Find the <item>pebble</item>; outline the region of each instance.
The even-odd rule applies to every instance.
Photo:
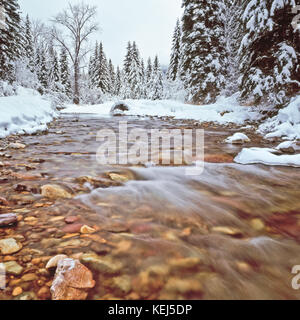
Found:
[[[257,218],[253,219],[252,219],[250,223],[253,229],[255,229],[257,231],[261,231],[265,228],[265,224],[264,223],[261,219]]]
[[[72,198],[72,195],[62,187],[58,185],[45,185],[41,187],[41,193],[43,197],[54,200],[58,199],[67,198],[67,199]]]
[[[96,232],[96,231],[95,229],[90,227],[86,225],[85,225],[81,227],[80,232],[83,234],[91,234]]]
[[[7,146],[10,148],[15,149],[25,149],[26,147],[26,145],[21,143],[11,143]]]
[[[22,245],[16,241],[16,240],[12,238],[7,238],[9,239],[4,239],[0,240],[0,251],[2,255],[7,255],[15,253],[21,250],[22,249]]]
[[[11,261],[9,262],[5,262],[4,265],[5,269],[8,275],[9,274],[15,275],[19,275],[23,272],[24,268],[21,266],[15,261]]]
[[[10,213],[6,214],[1,214],[0,217],[0,227],[4,227],[14,224],[18,222],[18,218],[16,214]]]
[[[83,224],[79,223],[75,223],[77,224],[70,224],[66,226],[62,229],[63,232],[68,233],[78,233],[80,232],[82,227],[83,227]]]
[[[23,293],[23,289],[21,287],[18,287],[14,288],[14,289],[12,293],[12,296],[16,297],[17,296],[21,295]]]
[[[34,281],[38,279],[37,275],[33,273],[31,273],[23,275],[24,276],[20,279],[25,282],[29,282]]]
[[[98,256],[97,254],[93,253],[86,253],[88,254],[83,254],[80,259],[81,262],[88,265],[93,269],[104,274],[113,275],[117,274],[120,272],[122,268],[122,264],[118,261],[114,261],[114,262],[109,259],[105,259]]]
[[[65,222],[68,224],[72,224],[80,220],[80,217],[78,216],[70,216],[65,218]]]

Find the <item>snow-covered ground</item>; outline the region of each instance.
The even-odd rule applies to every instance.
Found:
[[[33,90],[20,87],[17,90],[17,95],[6,97],[0,97],[0,138],[3,138],[11,134],[22,134],[26,133],[31,134],[39,131],[43,131],[47,129],[47,123],[51,122],[53,118],[58,116],[58,114],[51,105],[51,102],[43,99],[39,93]]]
[[[185,104],[177,101],[163,100],[156,101],[146,100],[123,100],[129,107],[129,111],[125,111],[123,115],[138,116],[149,116],[172,117],[179,119],[193,119],[202,122],[215,122],[219,124],[235,123],[236,124],[241,125],[248,121],[256,121],[260,119],[260,115],[255,108],[240,106],[237,100],[237,95],[227,98],[221,97],[215,104],[209,105],[201,105],[201,106]],[[69,105],[61,112],[68,113],[97,114],[103,116],[108,116],[115,102],[108,102],[103,104],[90,106],[83,106]]]

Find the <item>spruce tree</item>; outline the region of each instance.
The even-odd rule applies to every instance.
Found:
[[[159,61],[158,56],[156,56],[154,61],[152,75],[151,84],[150,99],[155,100],[159,100],[163,98],[164,88],[163,80],[163,76]]]
[[[114,66],[110,58],[109,60],[109,66],[108,64],[109,72],[109,93],[113,95],[115,94],[115,84],[116,78]]]
[[[96,80],[97,86],[101,91],[103,93],[109,93],[109,89],[110,78],[109,74],[108,63],[103,48],[103,44],[101,43],[100,42],[98,59],[96,61],[96,70],[97,78]]]
[[[0,3],[1,6],[4,10],[5,18],[5,22],[4,27],[0,31],[0,79],[10,81],[10,82],[14,81],[14,63],[21,55],[21,46],[22,42],[21,35],[21,20],[19,10],[19,6],[16,0],[1,0]]]
[[[117,96],[120,96],[121,95],[122,85],[122,77],[121,72],[119,66],[118,66],[116,71],[115,82],[115,90],[114,94]]]
[[[300,62],[300,31],[293,29],[291,22],[294,16],[292,9],[295,4],[294,0],[288,0],[284,1],[272,0],[251,1],[247,0],[244,5],[243,19],[245,30],[245,35],[240,46],[242,80],[240,89],[242,93],[241,97],[257,104],[261,103],[281,105],[285,104],[289,99],[289,97],[300,91],[300,70],[299,66]]]
[[[34,49],[33,42],[31,25],[30,20],[28,15],[26,16],[25,25],[24,45],[25,56],[27,60],[29,70],[32,72],[34,72]]]
[[[61,51],[60,62],[60,77],[61,83],[64,89],[64,93],[69,97],[71,97],[71,91],[70,74],[68,60],[67,53],[65,48],[64,47]]]
[[[197,103],[211,103],[215,102],[217,96],[221,93],[225,86],[226,60],[226,53],[224,41],[224,24],[222,11],[223,9],[223,3],[216,0],[207,1],[201,0],[183,0],[184,13],[182,20],[183,33],[182,38],[184,51],[182,56],[184,60],[182,64],[184,77],[185,86],[188,91],[188,100]]]
[[[181,25],[179,20],[177,20],[177,21],[173,37],[173,41],[171,57],[170,64],[168,71],[168,79],[172,81],[176,80],[179,74],[180,60],[181,62],[182,47],[181,40],[182,34]]]

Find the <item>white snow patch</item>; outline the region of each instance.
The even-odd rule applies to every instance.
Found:
[[[272,154],[278,150],[267,148],[244,148],[238,155],[234,160],[236,163],[245,164],[243,165],[250,164],[261,164],[270,165],[277,166],[275,165],[300,167],[300,154],[292,155],[278,155]]]
[[[246,135],[242,133],[236,133],[232,136],[228,137],[225,141],[226,143],[230,143],[234,144],[240,142],[244,143],[245,142],[250,142],[250,140],[247,135]]]
[[[277,137],[281,137],[285,139],[290,140],[300,139],[300,96],[296,96],[298,97],[293,98],[291,102],[288,106],[284,108],[279,111],[278,115],[272,118],[261,125],[260,126],[258,132],[264,134],[267,139]]]
[[[32,134],[38,131],[43,131],[47,129],[47,123],[51,122],[58,114],[52,106],[50,101],[45,101],[37,91],[20,87],[17,90],[17,95],[6,97],[0,97],[0,138],[3,138],[11,134]]]
[[[238,94],[236,94],[231,97],[227,98],[221,96],[215,104],[205,105],[191,105],[182,103],[177,101],[167,100],[159,100],[155,101],[149,100],[123,100],[129,107],[129,111],[125,111],[124,114],[128,116],[148,116],[169,117],[173,117],[177,119],[193,119],[202,122],[214,122],[220,124],[234,123],[241,125],[248,121],[256,121],[260,119],[259,112],[254,108],[240,106],[238,102],[237,103]],[[107,102],[99,105],[85,106],[68,105],[61,113],[94,114],[105,117],[109,116],[111,110],[115,102]]]

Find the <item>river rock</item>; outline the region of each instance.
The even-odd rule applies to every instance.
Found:
[[[121,263],[116,261],[112,261],[109,259],[105,259],[101,257],[94,253],[86,253],[81,256],[80,261],[83,263],[88,265],[91,269],[95,270],[104,274],[112,275],[116,275],[120,272],[122,268],[122,264]]]
[[[0,253],[3,255],[7,255],[15,253],[21,250],[22,249],[22,245],[16,241],[16,240],[12,238],[7,238],[9,239],[4,239],[0,240]]]
[[[110,111],[110,114],[113,116],[124,116],[126,111],[129,111],[129,107],[126,103],[122,102],[118,102],[114,104]]]
[[[59,261],[68,258],[66,255],[60,254],[62,255],[57,255],[51,258],[48,262],[46,266],[46,269],[51,269],[49,268],[57,267]]]
[[[88,294],[87,289],[92,289],[95,285],[91,271],[77,260],[66,258],[58,262],[57,268],[54,280],[52,284],[51,289],[52,300],[85,300]]]
[[[70,216],[65,218],[65,223],[70,224],[72,224],[79,221],[80,219],[80,217],[78,216]]]
[[[16,261],[9,261],[4,263],[5,271],[6,269],[7,274],[18,275],[19,275],[23,272],[24,268],[17,263]]]
[[[85,225],[81,227],[80,232],[83,234],[92,234],[96,232],[96,231],[95,229],[90,227],[86,225]]]
[[[42,196],[46,197],[46,198],[54,200],[59,199],[68,198],[66,199],[72,198],[72,195],[62,187],[58,185],[44,185],[43,187],[42,185],[41,192]]]
[[[0,205],[4,206],[8,206],[9,204],[7,200],[5,198],[1,197],[0,198]]]
[[[12,293],[12,296],[16,297],[17,296],[18,296],[23,293],[23,289],[21,287],[18,287],[14,288],[14,289]]]
[[[16,215],[12,213],[7,213],[9,214],[1,214],[0,217],[0,227],[4,227],[15,224],[18,222],[18,218],[17,215]]]
[[[79,223],[75,223],[77,224],[70,224],[66,226],[62,229],[63,232],[68,233],[79,233],[81,229],[83,226],[83,224]]]
[[[21,143],[15,142],[17,143],[10,143],[8,146],[9,148],[14,149],[25,149],[26,147],[26,145]]]

